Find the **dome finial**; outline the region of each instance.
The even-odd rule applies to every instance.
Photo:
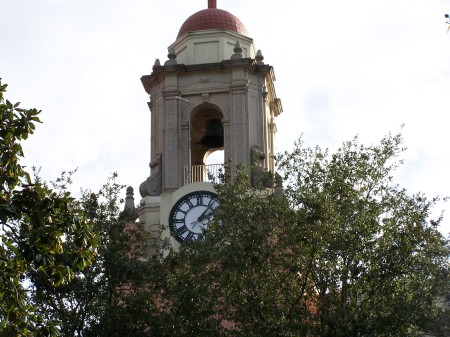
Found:
[[[208,0],[208,8],[211,9],[216,9],[217,7],[217,1],[215,0]]]

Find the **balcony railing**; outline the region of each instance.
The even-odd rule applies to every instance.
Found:
[[[219,180],[219,174],[223,169],[223,164],[213,164],[209,165],[198,165],[188,166],[184,167],[184,185],[195,182],[208,182],[217,183]]]

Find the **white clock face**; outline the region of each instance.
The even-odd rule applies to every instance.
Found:
[[[177,240],[181,242],[198,239],[210,220],[213,218],[213,212],[218,205],[217,196],[215,193],[207,191],[196,191],[188,194],[179,199],[172,208],[169,218],[169,226],[172,233]]]

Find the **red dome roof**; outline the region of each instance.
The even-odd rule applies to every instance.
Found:
[[[215,8],[207,8],[209,9],[202,10],[192,15],[185,21],[181,27],[177,36],[177,39],[184,35],[185,33],[194,31],[212,29],[224,29],[232,31],[240,34],[246,36],[248,34],[246,29],[242,22],[236,17],[232,14],[224,10],[219,9]]]

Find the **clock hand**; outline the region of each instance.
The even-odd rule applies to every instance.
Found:
[[[203,212],[198,218],[197,221],[202,221],[204,217],[206,212],[207,212],[209,208],[206,208]]]
[[[203,214],[199,217],[198,221],[203,221],[203,220],[211,217],[213,213],[213,211],[212,209],[209,213],[205,214],[208,209],[209,211],[209,207],[206,211],[205,209],[205,213],[204,211]]]

